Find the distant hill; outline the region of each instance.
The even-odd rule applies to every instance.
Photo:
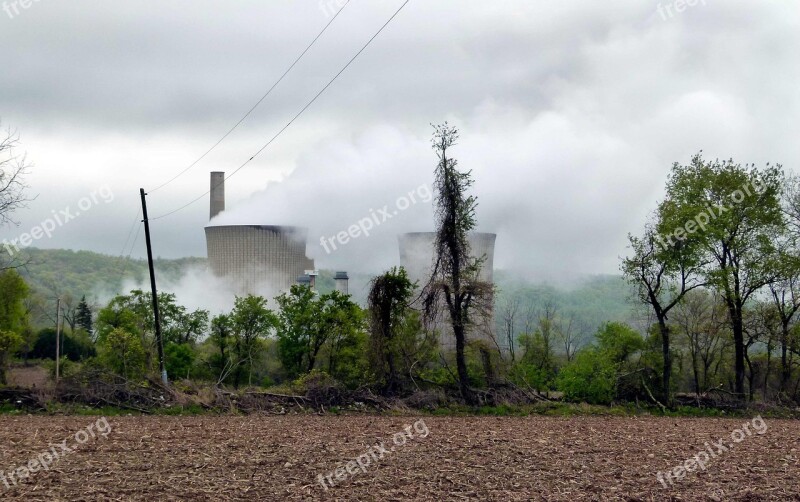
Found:
[[[114,257],[87,251],[57,250],[46,250],[31,248],[25,251],[30,258],[30,263],[19,271],[34,291],[48,297],[69,294],[77,298],[85,295],[89,298],[111,296],[121,292],[125,281],[133,280],[139,282],[145,281],[148,276],[147,260],[127,259],[123,257]],[[160,259],[154,260],[157,275],[166,279],[177,280],[188,266],[205,266],[206,258],[182,258],[174,260]]]
[[[583,338],[588,339],[601,324],[610,321],[629,322],[633,317],[630,286],[618,275],[591,276],[571,287],[554,286],[550,284],[527,281],[508,271],[496,271],[495,278],[498,289],[496,320],[500,328],[502,301],[513,295],[519,299],[520,309],[518,328],[523,329],[523,317],[530,311],[537,315],[549,304],[555,306],[560,316],[573,318]],[[46,299],[69,295],[76,300],[85,294],[90,302],[106,300],[116,294],[123,293],[127,283],[147,284],[148,272],[146,261],[110,256],[87,251],[57,250],[45,250],[32,248],[25,251],[30,255],[30,263],[20,271],[35,293]],[[189,268],[206,267],[206,258],[182,258],[178,259],[157,259],[155,265],[158,278],[162,284],[177,283]],[[365,304],[371,276],[351,272],[350,291],[356,301]],[[322,293],[334,289],[333,271],[321,270],[317,285]]]
[[[560,319],[572,319],[582,342],[587,343],[602,324],[612,321],[631,323],[635,320],[634,305],[631,301],[633,293],[631,286],[619,275],[603,275],[591,276],[570,287],[553,286],[547,283],[536,283],[516,278],[515,274],[505,271],[499,271],[494,274],[498,292],[496,315],[498,334],[502,331],[502,315],[504,302],[511,297],[516,297],[519,302],[519,312],[516,324],[518,334],[522,334],[525,316],[539,317],[547,305],[554,306]]]

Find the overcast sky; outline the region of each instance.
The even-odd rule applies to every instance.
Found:
[[[309,226],[309,251],[319,267],[374,272],[397,263],[397,233],[432,228],[431,203],[423,200],[437,160],[430,148],[431,124],[447,120],[461,129],[461,142],[454,152],[462,168],[474,172],[480,230],[497,233],[496,266],[543,278],[617,272],[628,232],[638,232],[659,198],[672,162],[687,163],[695,152],[761,166],[770,161],[793,171],[798,163],[800,10],[794,2],[738,0],[696,0],[695,5],[637,0],[608,2],[413,0],[349,69],[289,130],[227,183],[228,212],[215,222]],[[0,121],[18,132],[32,166],[28,181],[36,200],[16,214],[20,227],[0,228],[0,238],[14,239],[67,207],[81,215],[34,244],[39,247],[84,249],[119,255],[138,212],[140,187],[151,190],[184,169],[221,137],[264,93],[328,21],[336,0],[180,1],[36,0],[26,9],[7,0],[0,16]],[[209,171],[233,172],[293,117],[394,13],[404,0],[352,0],[328,31],[288,77],[230,138],[179,180],[149,195],[151,217],[177,208],[208,190]],[[162,257],[205,256],[204,226],[208,224],[208,202],[205,198],[184,210],[153,223],[155,253]],[[370,232],[327,254],[320,242],[386,206],[393,215]],[[79,201],[106,187],[114,197],[98,197],[87,211],[76,211]],[[143,238],[139,235],[133,255],[144,256]]]

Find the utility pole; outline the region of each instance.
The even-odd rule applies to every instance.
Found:
[[[141,187],[140,192],[142,205],[143,221],[144,225],[150,278],[151,286],[156,338],[162,382],[166,387],[168,384],[168,377],[165,365],[164,352],[160,320],[157,291],[152,252],[149,224],[146,202],[146,195],[145,190]]]
[[[59,381],[60,371],[60,334],[61,328],[60,317],[61,313],[60,302],[60,298],[57,298],[57,305],[56,328],[56,345],[55,380],[57,385]]]

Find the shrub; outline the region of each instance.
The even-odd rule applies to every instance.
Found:
[[[122,377],[131,380],[141,379],[145,373],[145,353],[139,337],[121,328],[116,328],[108,334],[101,344],[101,357],[106,366]]]
[[[610,404],[615,397],[617,370],[611,356],[608,352],[592,348],[579,352],[573,361],[562,369],[557,379],[557,388],[563,392],[566,399],[572,401],[580,401],[592,404]]]

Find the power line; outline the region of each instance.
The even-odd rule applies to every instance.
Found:
[[[210,148],[191,164],[172,178],[149,192],[152,193],[170,184],[176,180],[191,169],[201,161],[218,146],[244,122],[252,113],[272,92],[284,79],[317,42],[333,23],[340,14],[349,4],[351,0],[347,0],[344,6],[341,7],[323,29],[294,61],[291,65],[262,97],[249,109],[245,115]]]
[[[119,274],[115,282],[118,282],[122,280],[126,271],[141,229],[140,222],[141,209],[138,209],[132,225],[129,231],[121,252],[120,251]],[[125,257],[125,252],[135,229],[136,232],[130,246],[130,250]]]
[[[252,161],[274,142],[285,131],[306,111],[316,102],[319,98],[353,63],[371,44],[399,14],[411,0],[406,0],[389,19],[348,62],[299,112],[264,145],[246,161],[230,174],[224,178],[223,182],[231,178]],[[151,221],[168,217],[188,207],[197,202],[209,194],[211,190],[209,190],[199,196],[181,207],[159,216],[150,218]]]
[[[120,257],[124,256],[125,250],[127,247],[128,243],[136,225],[140,222],[139,218],[141,213],[141,208],[137,212],[133,222],[129,231],[122,249],[120,253]]]

